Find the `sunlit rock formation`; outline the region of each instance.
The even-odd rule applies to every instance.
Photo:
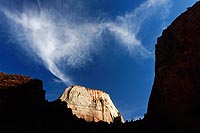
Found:
[[[177,129],[177,132],[195,132],[200,131],[199,125],[200,119],[200,2],[197,2],[196,4],[183,13],[173,21],[171,25],[167,29],[163,31],[162,36],[158,38],[156,46],[156,50],[155,54],[156,58],[155,69],[155,77],[153,86],[148,105],[147,117],[155,120],[158,129],[158,123],[166,122],[172,126]]]
[[[74,113],[77,117],[82,118],[89,122],[93,121],[95,122],[102,121],[110,123],[115,121],[116,120],[121,121],[119,122],[124,122],[123,118],[113,103],[109,95],[106,93],[100,90],[95,90],[87,88],[80,86],[70,86],[64,91],[60,98],[61,100],[67,102],[67,106],[72,109],[73,115]]]

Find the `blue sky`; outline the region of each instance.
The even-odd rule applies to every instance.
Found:
[[[154,53],[156,41],[164,29],[179,15],[195,3],[195,0],[171,1],[173,0],[117,0],[113,1],[103,0],[47,0],[0,0],[0,58],[1,62],[0,67],[0,71],[8,73],[16,73],[26,75],[43,80],[44,89],[46,90],[46,98],[50,101],[54,100],[59,97],[66,87],[73,85],[81,85],[90,88],[103,90],[108,93],[115,104],[126,120],[142,117],[145,113],[147,108],[148,100],[152,86],[154,77]]]

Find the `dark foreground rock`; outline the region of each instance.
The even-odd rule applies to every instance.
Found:
[[[155,54],[156,58],[155,69],[155,78],[148,106],[147,117],[154,121],[155,127],[157,123],[161,123],[167,129],[173,128],[178,132],[200,132],[200,77],[200,13],[200,2],[197,2],[194,6],[190,8],[185,12],[180,15],[167,29],[163,31],[162,36],[158,38],[156,46],[156,50]]]

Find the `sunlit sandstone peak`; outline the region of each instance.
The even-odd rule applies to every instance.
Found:
[[[124,122],[122,115],[120,113],[113,103],[109,95],[106,93],[100,90],[95,90],[87,88],[80,86],[71,86],[67,88],[66,88],[61,97],[60,96],[61,101],[65,101],[67,104],[68,108],[71,108],[73,113],[74,114],[79,118],[85,119],[86,121],[90,122],[94,121],[95,122],[102,121],[110,123],[117,121]]]

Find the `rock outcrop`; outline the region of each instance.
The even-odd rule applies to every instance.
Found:
[[[178,17],[172,23],[168,28],[163,31],[162,36],[158,38],[156,46],[156,50],[155,54],[156,58],[155,69],[155,77],[153,86],[148,105],[148,109],[146,117],[153,119],[158,123],[164,121],[176,128],[178,131],[187,132],[195,132],[200,131],[199,122],[200,124],[200,2],[197,2],[196,4],[183,13]]]
[[[40,107],[38,106],[44,106],[42,105],[45,101],[45,92],[43,89],[43,85],[41,80],[35,79],[31,79],[30,77],[16,74],[6,74],[2,72],[0,72],[0,112],[6,112],[11,111],[15,112],[19,111],[20,113],[24,108],[34,111],[32,110],[37,110],[36,108]]]
[[[109,95],[106,93],[100,90],[95,90],[79,86],[70,86],[64,91],[60,98],[62,100],[60,101],[65,101],[67,104],[68,108],[71,108],[74,115],[75,114],[78,118],[82,118],[89,122],[95,121],[94,122],[102,121],[110,123],[115,121],[116,120],[121,121],[119,122],[124,122],[123,118],[113,103]]]
[[[2,72],[0,72],[0,123],[0,132],[30,132],[27,130],[31,130],[40,129],[40,126],[38,126],[38,122],[41,122],[43,118],[45,102],[46,102],[45,97],[45,92],[43,89],[43,85],[41,80],[37,79],[31,79],[30,77],[17,74],[6,74]]]

